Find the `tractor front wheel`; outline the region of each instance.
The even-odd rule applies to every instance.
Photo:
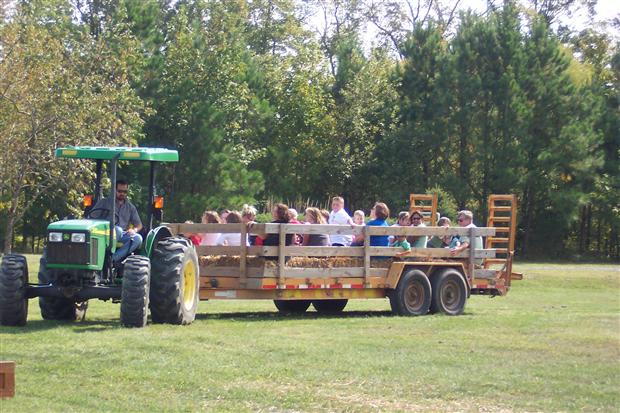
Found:
[[[28,300],[26,296],[26,289],[28,282],[28,273],[27,262],[24,256],[13,254],[7,254],[2,259],[0,267],[0,325],[7,326],[22,326],[26,324],[28,309]]]
[[[126,327],[144,327],[147,323],[147,319],[149,299],[150,274],[151,266],[150,261],[148,257],[132,255],[127,258],[124,265],[123,274],[121,299],[120,314],[122,325]]]
[[[75,301],[68,298],[44,297],[39,297],[39,305],[41,312],[42,318],[48,320],[82,321],[85,317],[88,306],[88,301],[76,303]],[[40,260],[38,279],[39,284],[48,285],[53,282],[52,277],[47,268],[46,255],[45,250]]]
[[[150,304],[152,321],[156,323],[189,324],[194,320],[199,300],[199,271],[198,258],[194,247],[190,241],[184,238],[173,237],[159,241],[153,252],[150,297]]]

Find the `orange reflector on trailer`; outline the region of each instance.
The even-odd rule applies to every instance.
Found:
[[[153,204],[154,209],[163,209],[164,203],[164,197],[162,196],[155,196]]]
[[[89,195],[84,195],[83,200],[83,207],[86,208],[93,206],[93,195],[91,194],[87,194]]]

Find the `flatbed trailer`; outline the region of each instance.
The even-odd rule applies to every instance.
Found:
[[[200,285],[199,296],[201,300],[262,299],[274,300],[277,308],[284,312],[303,312],[312,304],[320,312],[334,312],[342,310],[349,299],[389,298],[394,313],[402,315],[420,315],[436,312],[457,315],[462,313],[467,299],[472,294],[503,296],[510,290],[512,279],[520,279],[521,275],[512,272],[514,230],[499,240],[508,242],[507,248],[491,248],[500,228],[513,225],[516,212],[512,208],[509,215],[512,220],[500,219],[498,226],[469,228],[453,227],[382,227],[349,225],[255,224],[249,227],[242,224],[192,224],[178,223],[166,224],[174,235],[197,233],[239,233],[242,241],[250,234],[279,234],[279,246],[198,246]],[[469,248],[452,257],[448,248],[413,248],[406,256],[396,257],[402,248],[369,246],[371,237],[380,235],[433,236],[450,236],[487,237],[487,247],[482,249]],[[286,234],[363,235],[364,247],[316,247],[285,245]],[[505,256],[498,259],[498,249]]]

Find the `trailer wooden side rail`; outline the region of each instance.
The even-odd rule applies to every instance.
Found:
[[[437,311],[449,314],[460,314],[470,294],[504,295],[508,292],[510,284],[506,282],[505,270],[491,270],[483,262],[495,259],[497,250],[493,248],[468,249],[453,256],[448,248],[414,248],[406,256],[396,257],[401,248],[367,246],[371,236],[445,236],[496,237],[496,227],[469,228],[453,227],[381,227],[346,225],[258,224],[247,227],[242,224],[192,224],[176,223],[167,225],[174,234],[205,233],[239,233],[243,240],[247,234],[279,234],[279,246],[196,246],[200,261],[200,299],[273,299],[280,311],[305,311],[311,303],[317,308],[339,309],[350,298],[389,298],[395,313],[405,315],[418,315]],[[362,247],[317,247],[285,245],[286,234],[363,235],[367,245]],[[511,263],[512,255],[507,260]]]

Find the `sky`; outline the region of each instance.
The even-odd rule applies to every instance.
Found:
[[[560,24],[568,26],[576,30],[580,31],[592,25],[600,25],[603,21],[615,18],[620,20],[620,0],[598,0],[595,10],[597,11],[592,22],[588,17],[585,8],[570,16],[562,16],[559,21]],[[464,10],[470,8],[476,11],[483,12],[487,9],[487,0],[461,0],[459,9]],[[366,28],[363,40],[366,51],[371,48],[372,44],[376,42],[378,31],[371,23]],[[310,18],[308,22],[309,26],[314,30],[320,33],[323,31],[324,23],[324,18],[319,9]],[[609,25],[607,25],[606,31],[615,40],[620,42],[620,32],[618,28],[614,29]],[[410,0],[413,5],[417,4],[417,0]],[[448,0],[446,4],[454,3],[455,0]],[[501,0],[495,0],[495,3],[501,3]],[[400,0],[404,3],[407,0]],[[325,1],[329,4],[329,0]]]

